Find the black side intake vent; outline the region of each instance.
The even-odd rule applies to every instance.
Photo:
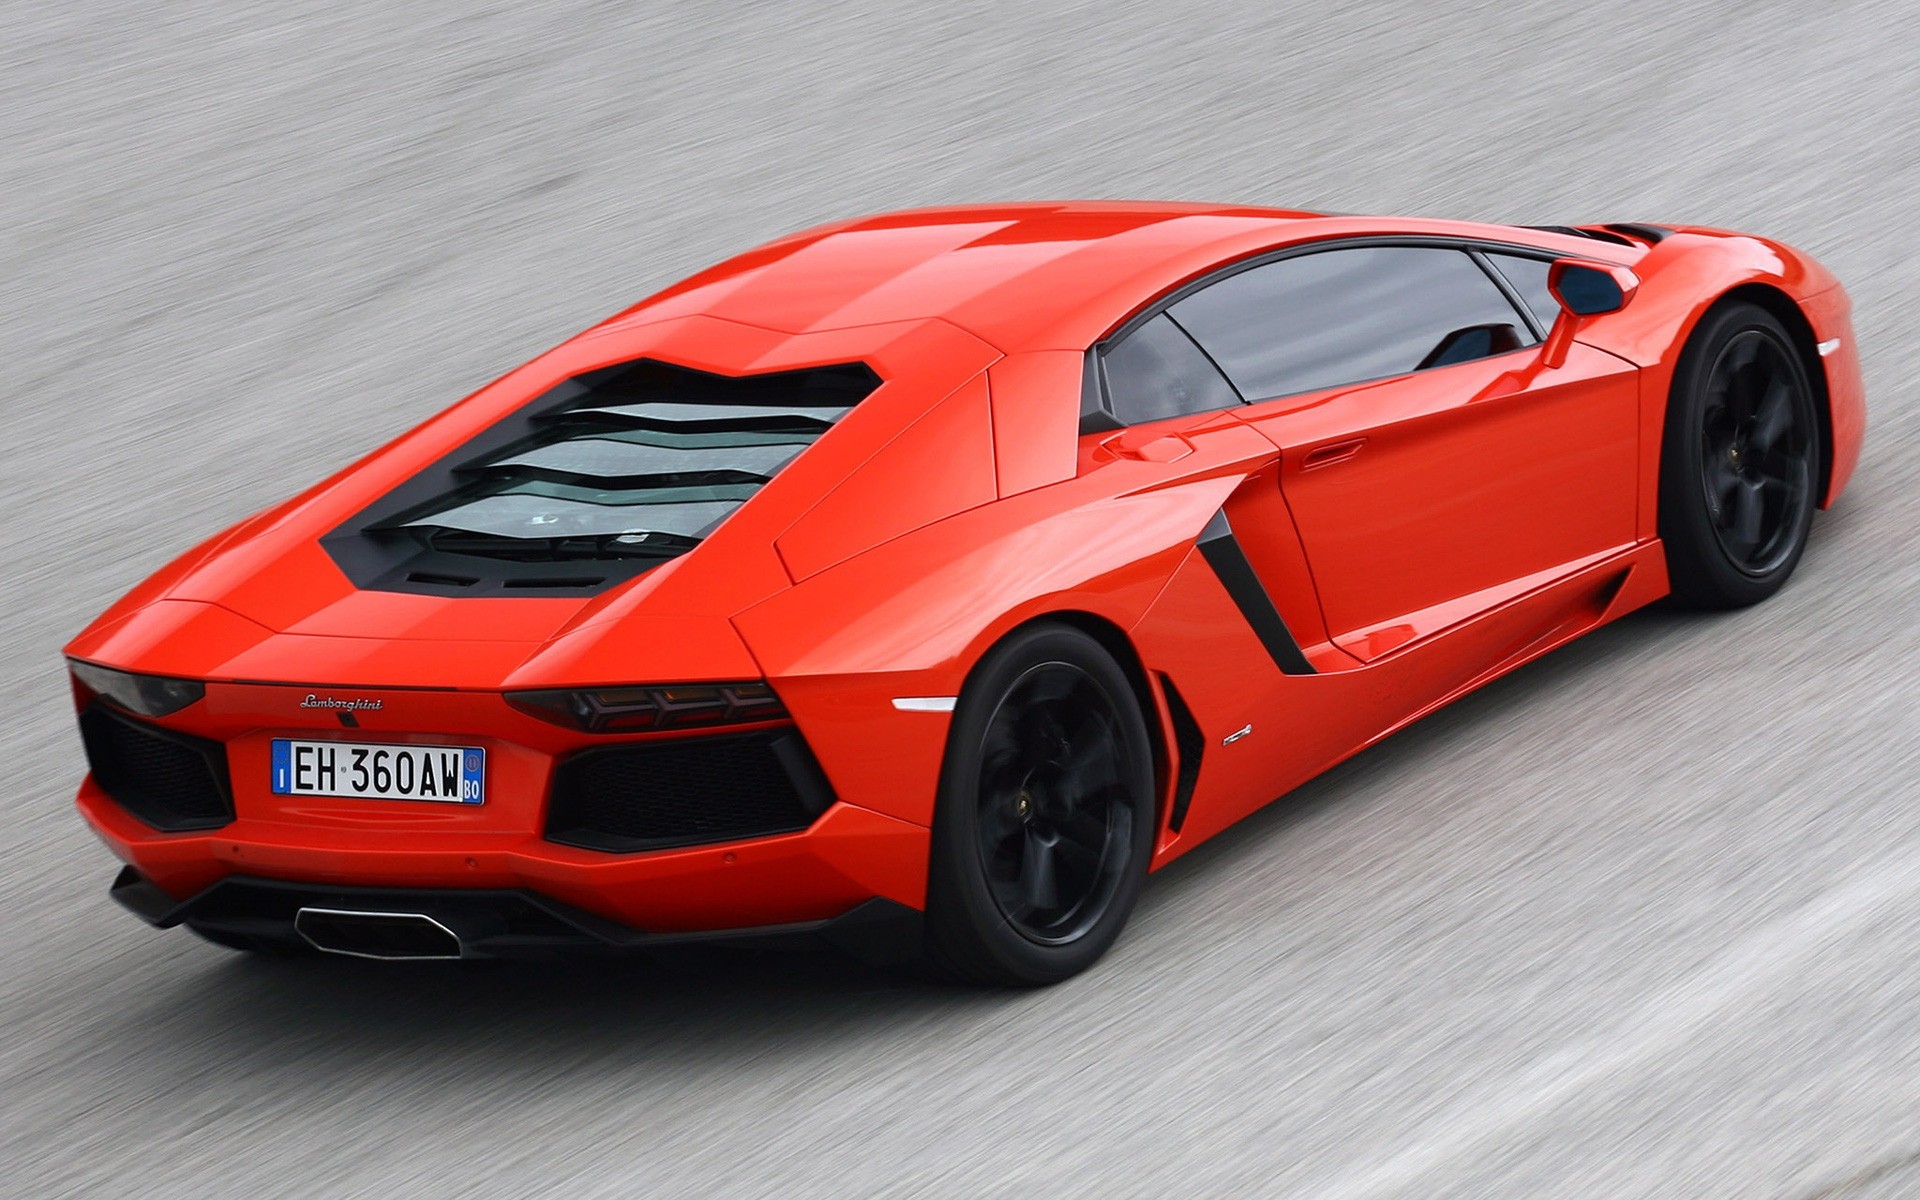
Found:
[[[758,837],[805,830],[834,800],[825,777],[798,732],[790,728],[746,735],[688,737],[618,745],[585,751],[564,760],[555,771],[544,834],[548,840],[597,850],[630,852]]]
[[[168,832],[210,829],[226,825],[234,819],[224,749],[222,745],[135,721],[97,703],[80,715],[80,730],[94,781],[134,817],[157,829]]]
[[[568,379],[438,461],[322,539],[337,563],[360,588],[440,594],[588,594],[624,580],[692,548],[881,383],[862,362],[732,378],[643,358]]]
[[[1170,830],[1177,833],[1183,825],[1198,779],[1204,750],[1205,739],[1194,717],[1168,676],[1161,673],[1160,680],[1167,703],[1169,716],[1174,732],[1178,762],[1168,824]]]

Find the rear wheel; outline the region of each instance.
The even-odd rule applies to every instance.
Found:
[[[1730,608],[1753,604],[1774,594],[1792,573],[1804,550],[1815,504],[1820,431],[1807,373],[1788,333],[1772,313],[1751,304],[1731,304],[1710,312],[1690,339],[1677,367],[1666,418],[1661,467],[1659,521],[1674,599],[1693,608]]]
[[[949,737],[933,831],[927,911],[928,955],[936,969],[973,983],[1027,987],[1055,982],[1085,969],[1105,952],[1124,926],[1144,880],[1152,840],[1154,807],[1150,748],[1141,709],[1123,672],[1095,639],[1066,625],[1042,624],[1018,632],[983,658],[960,696]]]

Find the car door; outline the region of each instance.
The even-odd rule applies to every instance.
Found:
[[[1234,491],[1201,538],[1201,550],[1282,671],[1312,673],[1330,657],[1349,667],[1352,660],[1328,643],[1313,586],[1278,484],[1280,449],[1241,419],[1245,401],[1204,351],[1165,312],[1150,312],[1098,348],[1093,387],[1086,410],[1100,415],[1090,439],[1093,456],[1140,459],[1158,485],[1244,472],[1245,483]]]
[[[1547,365],[1539,317],[1491,260],[1463,245],[1373,244],[1336,246],[1282,257],[1235,272],[1174,301],[1165,314],[1202,347],[1249,404],[1240,415],[1283,451],[1278,474],[1333,643],[1362,661],[1378,657],[1635,541],[1638,422],[1638,372],[1626,361],[1576,343],[1561,365]]]

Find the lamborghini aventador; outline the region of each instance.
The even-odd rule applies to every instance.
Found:
[[[1183,204],[1050,203],[948,208],[869,217],[788,236],[692,277],[579,334],[322,482],[192,549],[110,608],[66,648],[88,767],[77,806],[124,866],[112,894],[143,918],[243,950],[415,958],[502,957],[645,948],[683,939],[809,938],[985,984],[1046,984],[1086,968],[1116,939],[1148,874],[1306,779],[1485,682],[1650,601],[1718,609],[1765,600],[1795,571],[1816,513],[1840,497],[1860,451],[1866,412],[1846,293],[1812,258],[1773,241],[1704,228],[1640,224],[1528,227]]]

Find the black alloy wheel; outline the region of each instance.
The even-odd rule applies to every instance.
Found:
[[[975,983],[1031,986],[1061,980],[1093,963],[1117,937],[1138,895],[1150,851],[1154,806],[1150,749],[1139,704],[1123,672],[1092,637],[1070,626],[1042,624],[1018,632],[988,654],[969,680],[955,712],[936,816],[927,913],[930,959],[947,973]]]
[[[1661,482],[1660,525],[1676,600],[1700,608],[1735,608],[1767,598],[1786,581],[1804,550],[1817,498],[1816,477],[1820,462],[1820,430],[1805,366],[1788,333],[1770,313],[1752,305],[1734,304],[1710,313],[1688,344],[1677,370],[1667,418]]]
[[[1725,343],[1710,373],[1702,423],[1702,482],[1717,539],[1730,561],[1748,574],[1765,574],[1793,549],[1793,535],[1812,506],[1812,440],[1805,385],[1791,360],[1792,351],[1760,329],[1745,329]]]
[[[982,750],[977,840],[990,891],[1006,919],[1024,935],[1041,944],[1061,944],[1084,934],[1116,890],[1129,856],[1133,812],[1122,781],[1119,724],[1111,702],[1088,673],[1066,662],[1049,662],[1030,667],[1002,699],[989,723]]]

